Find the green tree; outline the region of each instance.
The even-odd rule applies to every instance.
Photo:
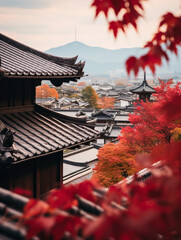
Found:
[[[84,101],[88,102],[90,107],[97,108],[97,104],[98,96],[96,92],[91,86],[88,86],[82,90],[82,96]]]

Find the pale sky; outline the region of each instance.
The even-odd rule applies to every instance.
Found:
[[[126,36],[119,34],[117,41],[108,30],[106,21],[103,15],[101,15],[96,19],[94,19],[94,9],[90,7],[92,0],[0,0],[0,32],[21,42],[29,46],[42,51],[48,50],[48,49],[66,44],[75,40],[75,27],[76,25],[77,40],[91,46],[97,46],[112,49],[135,47],[142,47],[147,40],[150,40],[153,33],[158,28],[158,21],[161,15],[167,11],[171,11],[177,14],[181,14],[181,0],[148,0],[145,4],[145,15],[144,20],[141,20],[138,25],[139,33],[135,32],[131,27]]]

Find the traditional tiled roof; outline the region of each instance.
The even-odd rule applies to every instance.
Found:
[[[86,114],[80,109],[76,114],[76,116],[86,116]]]
[[[93,147],[94,146],[89,146],[89,147],[78,150],[73,152],[69,154],[66,154],[64,157],[64,162],[67,163],[71,163],[75,165],[80,165],[84,166],[88,163],[89,163],[98,159],[97,157],[98,151],[98,149]]]
[[[82,178],[87,179],[87,177],[91,174],[92,176],[92,169],[88,166],[75,166],[74,164],[68,163],[63,163],[63,182],[64,186],[66,184],[78,182],[82,181]]]
[[[80,182],[84,179],[90,179],[92,175],[93,171],[93,169],[98,160],[97,153],[98,155],[98,149],[99,149],[96,145],[96,148],[94,145],[86,147],[76,150],[72,151],[71,153],[65,154],[64,153],[63,162],[63,183],[66,184],[71,182],[74,183]]]
[[[141,92],[154,93],[155,92],[154,88],[153,88],[150,86],[148,84],[146,80],[146,74],[144,71],[144,79],[141,85],[133,89],[131,89],[129,90],[133,93],[143,93]]]
[[[120,134],[121,130],[121,127],[116,125],[114,127],[113,125],[111,129],[110,127],[110,130],[109,137],[113,138],[117,138]]]
[[[92,129],[86,125],[86,119],[80,119],[66,116],[56,113],[44,108],[37,105],[35,111],[24,112],[4,114],[0,115],[0,123],[2,123],[4,127],[0,128],[0,158],[1,162],[5,162],[21,160],[34,157],[35,156],[48,153],[54,151],[63,149],[83,143],[89,141],[93,140],[98,137],[99,133],[98,131]],[[11,150],[9,145],[4,146],[3,144],[5,137],[8,138],[4,129],[11,130],[11,132],[14,132],[13,136],[14,140]],[[10,137],[12,138],[12,134]]]
[[[0,74],[6,77],[11,78],[26,78],[31,77],[41,79],[45,79],[54,81],[58,78],[59,79],[70,80],[74,80],[84,75],[83,69],[85,62],[82,63],[80,62],[76,64],[77,56],[72,58],[66,58],[58,57],[41,52],[24,45],[0,33]],[[54,82],[52,82],[55,86]]]
[[[99,119],[114,119],[115,115],[116,114],[112,114],[102,109],[100,111],[93,113],[92,113],[91,117],[95,118],[95,117]]]

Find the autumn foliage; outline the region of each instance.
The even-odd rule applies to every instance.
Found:
[[[171,52],[177,55],[178,53],[178,48],[181,44],[181,31],[180,33],[181,25],[181,16],[177,17],[173,13],[169,12],[164,15],[163,15],[161,20],[157,31],[154,35],[152,39],[145,44],[144,48],[148,49],[148,52],[144,55],[140,56],[142,57],[137,58],[133,56],[129,58],[126,62],[127,73],[128,72],[133,71],[136,76],[140,68],[141,69],[145,70],[146,67],[149,67],[153,74],[154,72],[155,74],[156,66],[161,66],[163,61],[164,60],[169,61],[168,51],[169,52]]]
[[[161,19],[157,29],[152,39],[145,44],[144,48],[147,49],[147,53],[137,58],[134,56],[129,57],[126,62],[126,67],[128,75],[132,70],[136,76],[139,70],[141,69],[145,70],[146,67],[150,68],[153,74],[155,73],[156,66],[161,66],[163,61],[164,60],[169,61],[168,51],[177,55],[178,51],[178,48],[181,44],[181,16],[175,16],[173,13],[169,12],[160,17]],[[115,39],[120,31],[124,33],[127,31],[129,26],[131,26],[137,30],[137,24],[139,19],[143,17],[144,9],[144,0],[93,0],[92,5],[95,9],[95,18],[101,13],[103,13],[108,22],[108,26],[109,30],[113,32]],[[114,20],[112,20],[112,13],[112,9],[114,13]]]
[[[111,97],[101,97],[103,98],[99,98],[97,102],[97,107],[101,109],[109,109],[114,108],[115,98]]]
[[[57,89],[51,88],[46,84],[44,84],[42,85],[37,87],[36,90],[36,98],[45,98],[52,97],[58,99],[58,92],[55,90]]]
[[[120,137],[119,135],[120,142],[116,144],[111,143],[104,145],[104,147],[99,150],[98,157],[99,160],[95,168],[94,177],[102,184],[107,187],[119,181],[123,178],[133,174],[139,168],[134,164],[136,159],[138,164],[138,162],[145,162],[143,167],[147,167],[150,163],[142,160],[148,157],[148,155],[156,145],[171,143],[173,141],[180,138],[181,120],[177,117],[171,121],[169,117],[165,115],[165,111],[163,111],[163,107],[171,101],[174,96],[181,96],[181,90],[178,83],[174,88],[169,87],[171,82],[165,83],[161,81],[161,85],[155,88],[156,92],[154,95],[155,101],[153,102],[144,102],[142,101],[135,105],[135,109],[134,114],[130,114],[129,119],[133,126],[134,127],[129,126],[122,128]]]
[[[131,148],[133,152],[150,152],[154,146],[159,144],[170,143],[172,139],[173,131],[176,128],[180,128],[181,124],[180,120],[175,119],[175,121],[170,121],[169,117],[167,117],[162,109],[165,103],[169,103],[174,96],[181,96],[181,90],[179,87],[180,84],[178,84],[173,88],[170,87],[170,82],[166,83],[162,83],[159,87],[155,88],[156,92],[154,95],[156,101],[152,102],[142,102],[138,104],[135,104],[135,109],[134,114],[130,115],[129,120],[135,126],[132,128],[128,126],[122,130],[122,135],[119,139],[124,138],[129,146],[130,150]],[[176,106],[172,106],[173,110]]]
[[[130,0],[124,0],[126,1],[120,0],[121,1],[115,0],[103,0],[105,1],[99,0],[94,0],[92,3],[92,7],[96,7],[95,17],[96,17],[102,12],[103,12],[108,21],[109,29],[109,30],[113,32],[114,36],[117,37],[118,32],[121,31],[125,33],[129,25],[133,26],[137,31],[137,22],[140,17],[142,17],[144,11],[143,4],[144,0],[134,0],[136,1]],[[114,21],[110,20],[111,18],[109,14],[112,9],[115,15],[115,19]]]
[[[123,140],[116,144],[112,143],[107,144],[99,150],[98,157],[99,161],[94,169],[95,173],[93,178],[96,178],[100,184],[105,185],[103,186],[108,187],[122,180],[122,179],[134,174],[138,169],[137,170],[135,162],[132,152],[131,154],[128,148],[128,147]]]
[[[97,104],[98,96],[96,92],[91,86],[89,86],[85,87],[82,91],[82,96],[84,101],[88,102],[90,107],[95,108],[97,108]]]
[[[86,86],[86,83],[84,82],[80,82],[76,85],[79,86]]]

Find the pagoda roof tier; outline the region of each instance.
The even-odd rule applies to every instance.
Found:
[[[146,78],[146,73],[144,73],[144,79],[141,85],[135,88],[130,90],[132,93],[137,93],[138,94],[143,92],[147,93],[145,92],[150,93],[155,93],[154,87],[153,89],[150,85],[149,87],[149,83],[148,85]]]

